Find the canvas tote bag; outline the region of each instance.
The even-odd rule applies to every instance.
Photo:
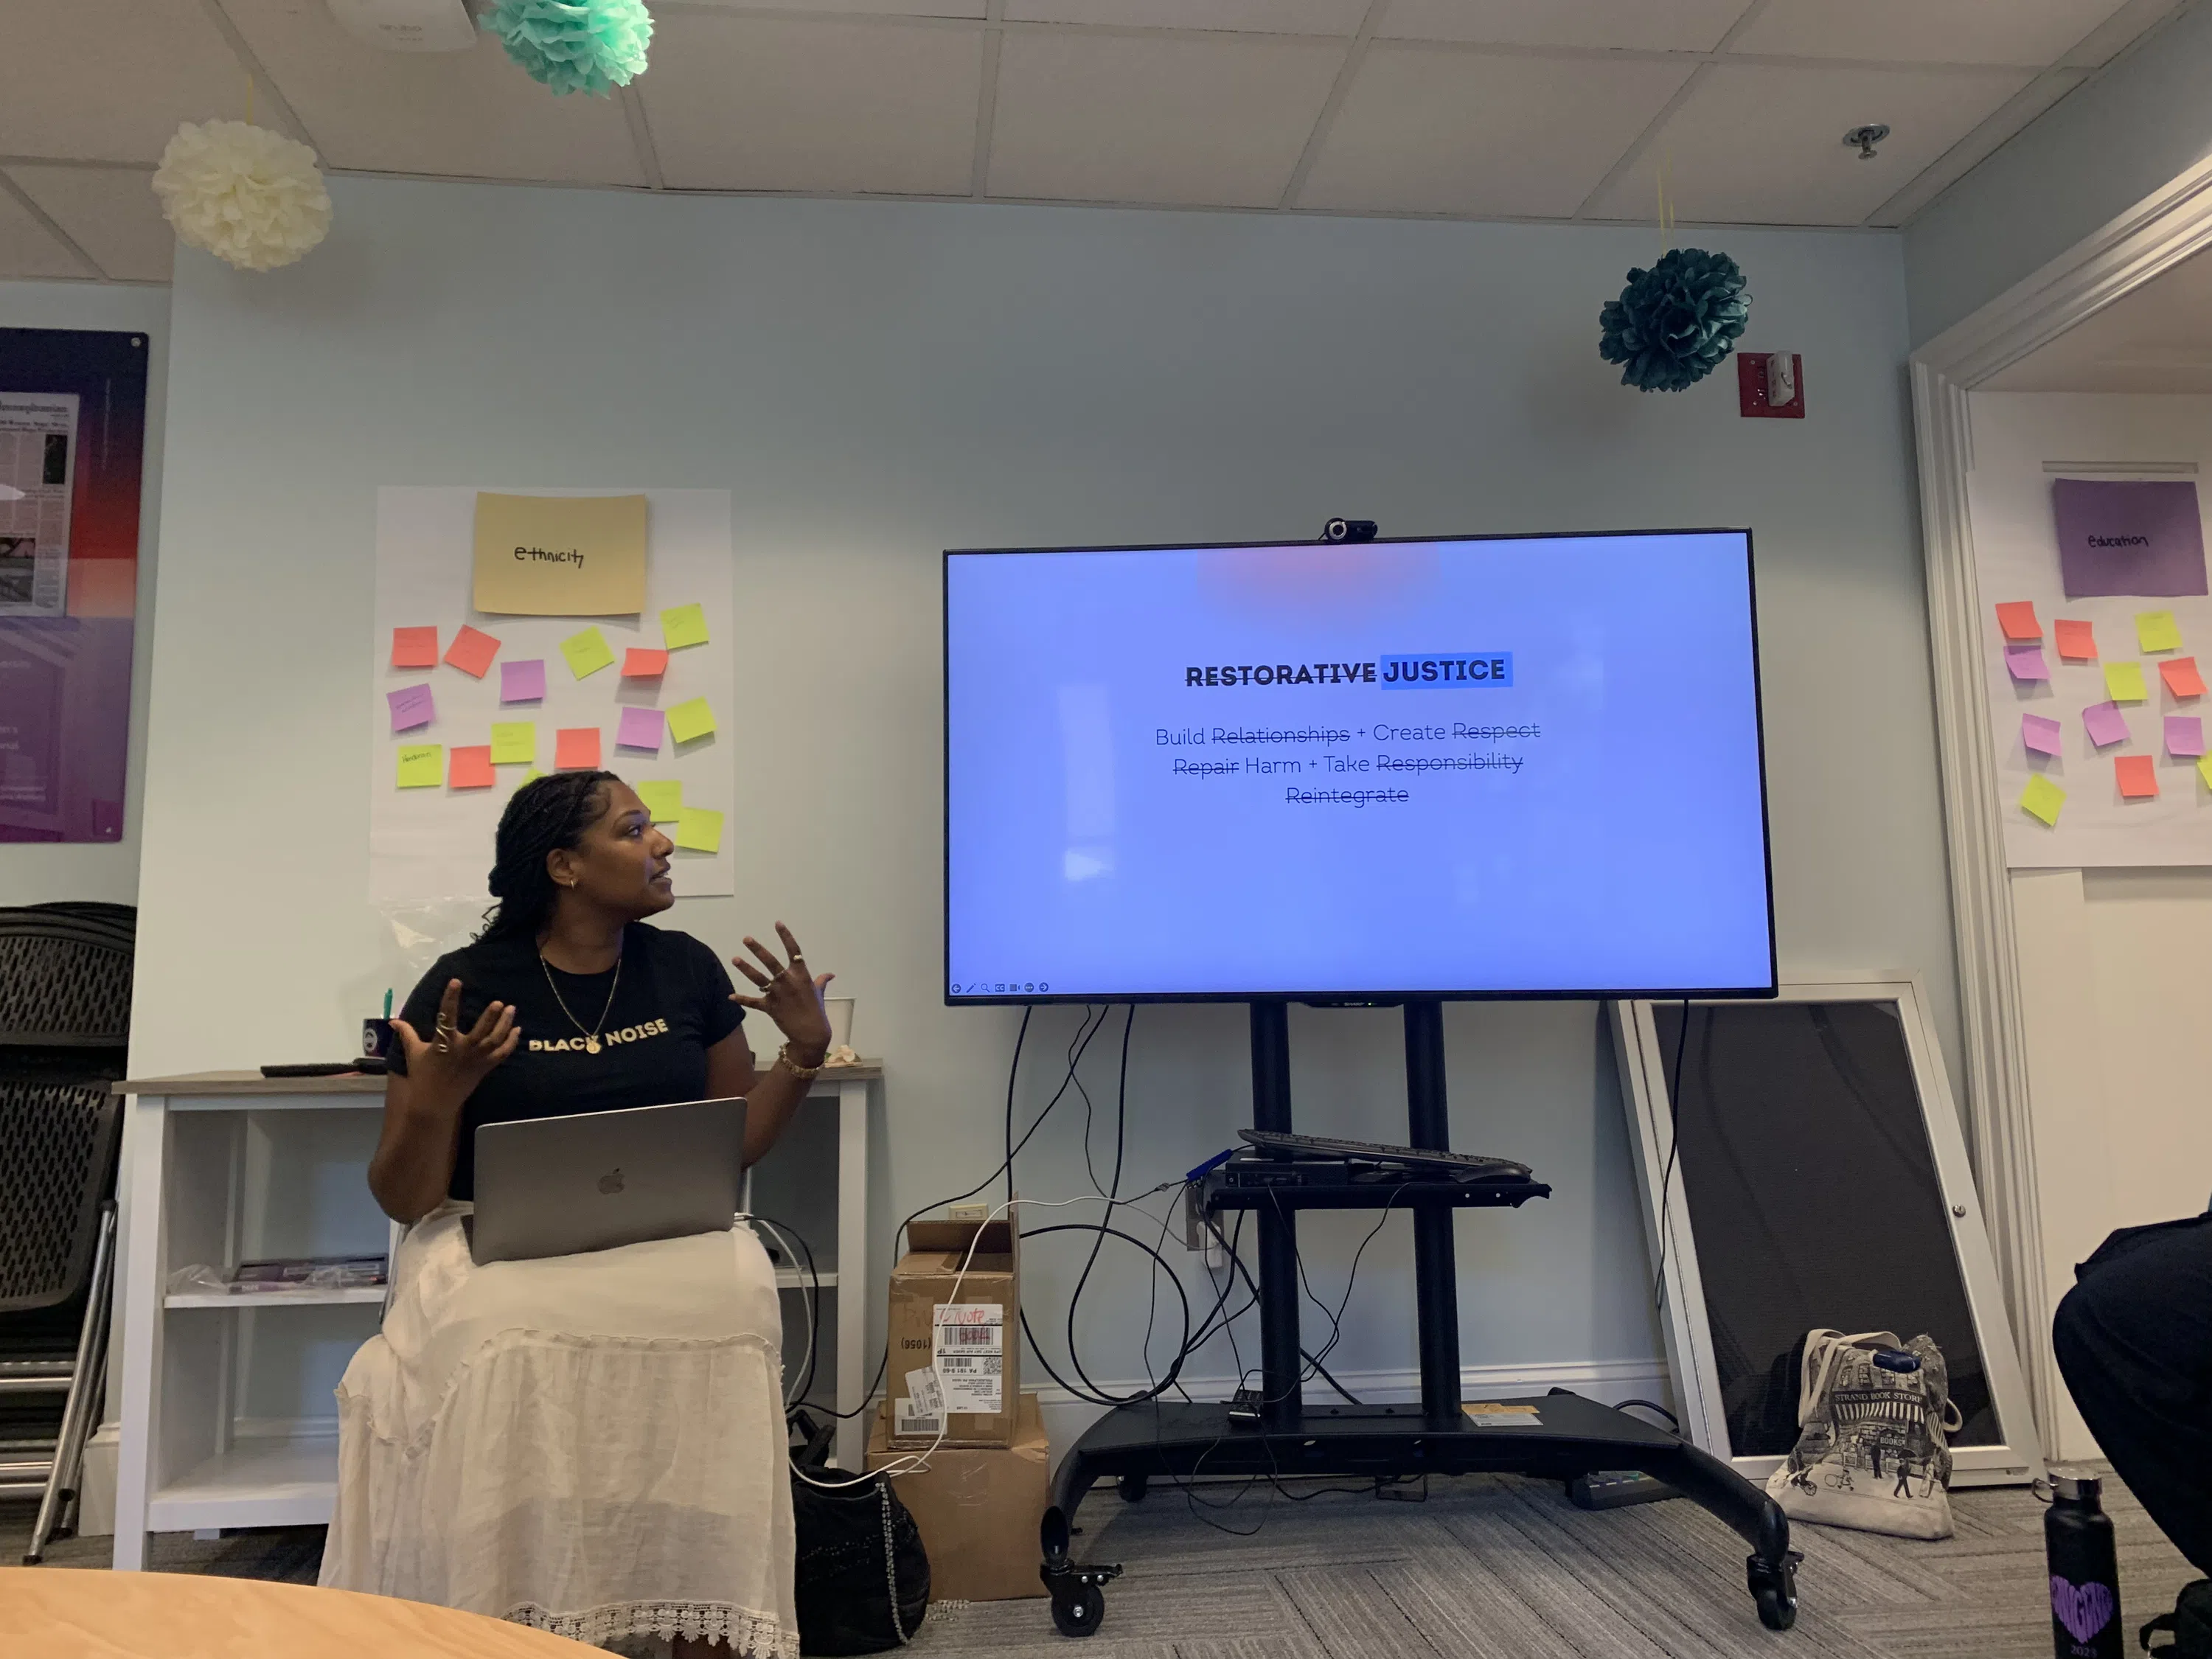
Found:
[[[1954,1530],[1947,1489],[1952,1465],[1947,1435],[1960,1427],[1959,1413],[1948,1398],[1946,1367],[1940,1348],[1924,1334],[1903,1345],[1890,1331],[1848,1335],[1835,1330],[1813,1330],[1803,1340],[1798,1415],[1800,1436],[1789,1457],[1768,1478],[1767,1490],[1792,1519],[1922,1539],[1948,1538]]]

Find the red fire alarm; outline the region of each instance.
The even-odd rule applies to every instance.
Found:
[[[1753,418],[1802,418],[1806,415],[1801,358],[1797,354],[1738,352],[1737,358],[1741,416]]]

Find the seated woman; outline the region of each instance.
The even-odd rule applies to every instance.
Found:
[[[400,1019],[370,1187],[386,1212],[411,1227],[396,1254],[383,1329],[355,1355],[340,1385],[340,1480],[320,1582],[503,1617],[599,1645],[651,1634],[673,1639],[678,1655],[796,1659],[792,1520],[782,1406],[781,1325],[772,1267],[747,1227],[553,1259],[473,1265],[461,1222],[471,1201],[474,1130],[483,1123],[715,1097],[746,1097],[745,1163],[771,1148],[825,1056],[830,1028],[797,940],[779,923],[785,959],[747,939],[761,965],[735,962],[759,994],[742,997],[708,946],[641,920],[671,906],[670,843],[633,791],[609,772],[544,776],[518,789],[501,818],[489,889],[498,903],[476,942],[441,959],[410,994]],[[786,1039],[770,1069],[759,1073],[740,1026],[744,1007],[766,1014]]]

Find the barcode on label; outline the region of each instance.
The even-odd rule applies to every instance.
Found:
[[[997,1325],[955,1325],[941,1328],[938,1340],[944,1346],[954,1348],[970,1347],[996,1351],[1002,1346],[1003,1328]]]
[[[952,1374],[965,1376],[997,1376],[1001,1374],[1003,1363],[1000,1356],[994,1354],[960,1354],[941,1353],[936,1358],[936,1370],[939,1375]]]
[[[942,1417],[937,1413],[923,1414],[914,1408],[915,1403],[907,1398],[895,1401],[895,1433],[900,1437],[935,1436],[942,1432]]]

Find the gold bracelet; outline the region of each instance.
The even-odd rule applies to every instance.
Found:
[[[790,1043],[787,1041],[780,1050],[776,1063],[782,1065],[792,1075],[801,1080],[808,1080],[816,1077],[823,1068],[821,1063],[812,1066],[803,1066],[793,1057]]]

